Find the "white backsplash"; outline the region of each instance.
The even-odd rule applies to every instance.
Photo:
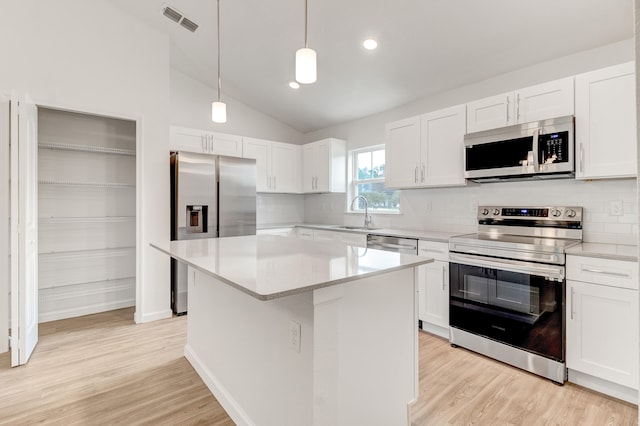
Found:
[[[583,206],[583,238],[585,242],[628,244],[636,245],[638,234],[638,207],[635,178],[595,181],[559,180],[481,184],[471,184],[466,187],[403,190],[401,194],[401,214],[373,214],[373,227],[397,228],[464,233],[477,232],[476,216],[478,205],[544,206],[548,205]],[[303,221],[310,223],[360,225],[363,221],[362,214],[345,214],[346,202],[344,194],[305,195]],[[623,201],[623,216],[609,215],[611,201]]]
[[[304,195],[286,194],[257,194],[256,202],[257,208],[257,226],[268,226],[282,224],[293,224],[305,222],[305,206]]]

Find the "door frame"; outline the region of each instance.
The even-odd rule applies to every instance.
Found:
[[[10,153],[9,149],[10,137],[10,97],[6,94],[0,92],[0,169],[1,173],[0,180],[0,225],[0,243],[0,290],[0,353],[8,352],[9,348],[9,326],[10,304],[9,298],[10,268],[9,262],[10,244],[10,227],[9,223],[10,205],[10,190],[9,186],[10,178]]]
[[[135,150],[136,154],[136,221],[136,245],[135,254],[136,252],[135,306],[134,319],[136,323],[142,322],[142,316],[144,300],[143,296],[143,258],[144,260],[142,242],[143,231],[141,219],[141,214],[143,210],[142,188],[144,187],[143,160],[143,135],[144,119],[142,115],[122,113],[115,111],[62,103],[40,102],[34,98],[36,105],[39,107],[80,114],[91,115],[135,122],[136,128],[136,146]]]

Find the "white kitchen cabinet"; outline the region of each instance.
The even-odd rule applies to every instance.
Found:
[[[242,136],[220,133],[210,132],[203,130],[175,126],[171,126],[170,131],[170,150],[177,151],[184,151],[236,157],[242,157],[243,140]]]
[[[463,140],[465,132],[465,105],[459,105],[387,124],[385,134],[385,151],[386,157],[385,186],[391,188],[406,188],[459,185],[465,185],[464,172]]]
[[[325,229],[316,229],[297,227],[296,230],[298,238],[303,239],[319,241],[331,241],[345,243],[343,244],[359,247],[366,247],[367,241],[367,234],[362,232],[352,232],[336,231]]]
[[[464,142],[466,110],[464,104],[432,112],[421,116],[421,150],[422,154],[421,175],[421,186],[439,186],[462,185],[466,183],[464,176]]]
[[[631,62],[578,75],[575,80],[576,124],[576,178],[581,179],[636,177],[637,169],[635,72],[635,64]]]
[[[418,244],[418,255],[434,258],[434,262],[425,265],[421,265],[418,269],[419,309],[419,319],[422,323],[422,329],[445,338],[449,339],[449,277],[448,244],[421,240]]]
[[[552,81],[510,92],[485,98],[467,103],[466,132],[470,133],[534,121],[571,115],[574,113],[574,81],[573,77]]]
[[[256,192],[299,193],[300,167],[300,147],[296,145],[253,138],[245,137],[243,141],[243,154],[244,158],[256,159],[257,173],[257,177]]]
[[[412,117],[386,124],[385,129],[385,186],[391,188],[407,188],[419,186],[419,173],[421,154],[420,126],[421,122],[420,116]]]
[[[314,230],[310,228],[308,228],[296,227],[296,234],[297,238],[305,240],[314,240]]]
[[[258,229],[256,232],[257,235],[269,235],[281,237],[296,237],[295,228],[287,227],[282,228],[276,228],[262,229]]]
[[[566,358],[570,381],[630,401],[637,400],[639,365],[639,317],[638,288],[637,271],[629,275],[627,271],[636,270],[638,263],[572,256],[567,256],[566,323]],[[573,278],[588,279],[596,276],[592,282],[578,281]]]
[[[302,184],[302,192],[307,193],[346,192],[346,142],[335,138],[330,138],[319,141],[303,145],[302,150],[302,173],[303,177]]]

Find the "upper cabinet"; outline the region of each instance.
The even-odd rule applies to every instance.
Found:
[[[243,152],[245,158],[251,158],[256,160],[257,172],[257,179],[256,192],[262,192],[293,193],[299,193],[300,171],[300,146],[296,145],[253,138],[245,137],[243,141]]]
[[[454,107],[444,109],[387,124],[385,135],[386,170],[385,185],[392,188],[402,188],[440,186],[464,185],[463,140],[465,132],[465,105],[459,105]]]
[[[635,177],[637,173],[636,138],[636,108],[634,63],[631,62],[579,75],[575,78],[576,124],[576,178],[583,179],[625,177]]]
[[[303,145],[302,150],[302,192],[307,193],[346,192],[346,142],[338,139],[330,138],[319,141]]]
[[[210,132],[202,130],[175,126],[171,126],[170,131],[170,149],[174,151],[184,151],[238,157],[242,157],[243,140],[242,136],[227,134]]]
[[[470,133],[517,124],[574,114],[574,81],[573,77],[563,79],[557,80],[471,102],[467,104],[466,131]]]

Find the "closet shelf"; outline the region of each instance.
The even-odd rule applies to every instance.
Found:
[[[42,217],[38,219],[41,224],[62,224],[85,223],[111,223],[134,222],[137,218],[134,216],[107,216],[103,217]]]
[[[135,188],[135,184],[113,183],[95,183],[77,182],[67,181],[45,180],[39,180],[39,184],[44,185],[67,186],[77,187],[98,188]]]
[[[136,154],[135,150],[116,148],[71,144],[51,142],[40,142],[38,146],[42,148],[71,151],[89,152],[100,153],[113,154],[118,155],[135,156]]]
[[[40,252],[38,256],[42,257],[67,258],[97,258],[119,256],[125,255],[133,250],[135,252],[135,246],[124,246],[122,247],[113,247],[97,249],[64,251],[48,252]]]

